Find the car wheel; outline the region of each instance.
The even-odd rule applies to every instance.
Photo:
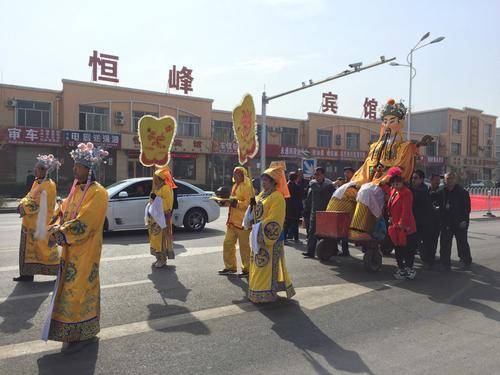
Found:
[[[206,224],[207,220],[207,214],[203,209],[199,208],[191,208],[185,215],[183,221],[183,225],[186,230],[193,232],[197,232],[203,230]]]
[[[103,227],[103,232],[108,232],[109,230],[109,223],[107,218],[106,216],[105,221]]]

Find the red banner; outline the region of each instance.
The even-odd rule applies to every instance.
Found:
[[[471,210],[474,211],[488,211],[486,210],[490,209],[493,211],[500,210],[500,196],[491,196],[489,199],[491,199],[491,206],[488,205],[488,200],[488,196],[484,195],[472,195],[470,196],[471,202]]]

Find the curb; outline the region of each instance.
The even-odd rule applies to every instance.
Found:
[[[484,217],[470,218],[470,221],[491,221],[500,220],[500,216],[496,216],[498,217]]]

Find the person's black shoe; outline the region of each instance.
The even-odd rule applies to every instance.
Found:
[[[248,278],[249,274],[249,271],[243,271],[237,275],[239,276],[237,277],[244,278]]]
[[[90,344],[95,343],[99,340],[96,336],[86,340],[75,342],[68,343],[64,343],[60,353],[67,354],[71,354],[77,352],[81,350],[85,347]]]
[[[225,267],[225,269],[218,271],[219,275],[228,275],[235,274],[236,272],[236,270],[226,269]]]
[[[451,271],[451,266],[449,265],[440,264],[438,268],[439,271],[442,272],[447,272]]]
[[[432,263],[424,262],[423,269],[427,271],[431,271],[433,269],[434,265]]]
[[[23,275],[13,278],[13,281],[20,282],[33,282],[34,278],[34,276],[26,275]]]
[[[315,255],[307,252],[303,252],[302,254],[304,257],[305,258],[315,258]]]
[[[471,263],[460,261],[460,265],[459,269],[463,271],[469,271],[471,268]]]

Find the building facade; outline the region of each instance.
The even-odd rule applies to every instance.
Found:
[[[101,168],[99,178],[106,185],[125,178],[149,176],[152,171],[139,164],[138,120],[145,114],[159,116],[169,115],[177,119],[178,127],[172,150],[172,167],[175,177],[211,190],[223,185],[230,185],[232,171],[237,162],[237,145],[233,132],[231,112],[213,109],[213,100],[209,99],[69,80],[62,80],[62,91],[0,84],[0,172],[4,180],[0,184],[0,194],[9,194],[9,189],[19,190],[33,166],[37,154],[52,153],[64,163],[57,177],[61,190],[70,186],[72,178],[69,151],[79,143],[90,141],[111,151],[108,163]],[[356,168],[362,164],[371,143],[378,139],[380,128],[379,121],[308,112],[306,119],[267,116],[266,161],[285,160],[289,171],[301,168],[302,159],[316,159],[317,165],[324,166],[328,177],[335,178],[343,174],[343,168],[349,166]],[[414,128],[413,139],[420,139],[425,133],[434,136],[435,144],[421,149],[418,165],[428,173],[443,173],[447,161],[454,162],[451,148],[444,145],[455,143],[454,139],[446,138],[448,123],[440,123],[441,117],[437,116],[433,125],[427,128]],[[494,128],[496,117],[471,112],[471,116],[476,114],[481,129],[487,124],[493,124],[492,137],[496,134]],[[477,154],[481,149],[486,130],[478,130]],[[257,174],[260,167],[259,153],[253,162],[253,173]],[[460,118],[465,124],[470,113],[464,114],[457,110],[461,116],[453,114],[453,118]],[[418,124],[421,114],[414,114],[414,122]],[[466,134],[461,134],[460,141],[466,145]],[[257,123],[261,125],[261,118],[257,115]],[[257,132],[260,140],[260,125]]]
[[[446,108],[412,113],[412,129],[419,132],[434,132],[438,135],[434,151],[444,156],[447,169],[458,173],[464,185],[477,181],[493,181],[493,173],[496,167],[495,150],[496,124],[496,116],[485,114],[480,110],[466,107],[462,109]]]

